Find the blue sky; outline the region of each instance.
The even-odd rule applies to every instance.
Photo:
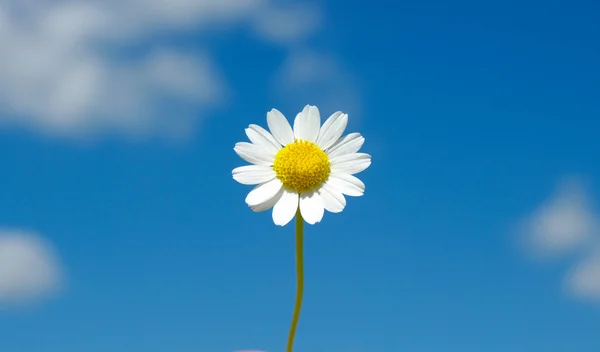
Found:
[[[600,217],[596,205],[600,200],[600,89],[599,6],[595,1],[443,2],[328,1],[307,3],[268,1],[152,1],[138,9],[138,1],[73,3],[11,0],[0,6],[0,45],[8,59],[0,60],[0,161],[0,264],[0,350],[9,352],[232,351],[244,349],[283,351],[291,317],[295,286],[293,226],[275,227],[269,212],[254,214],[243,201],[250,188],[232,181],[230,170],[245,163],[232,151],[248,124],[266,125],[266,111],[277,107],[290,119],[307,104],[317,105],[325,117],[339,109],[350,114],[347,132],[359,132],[367,138],[362,150],[374,157],[372,166],[358,176],[367,184],[364,197],[350,198],[342,214],[326,213],[323,222],[306,228],[306,298],[294,351],[386,352],[391,351],[513,351],[588,352],[600,350]]]

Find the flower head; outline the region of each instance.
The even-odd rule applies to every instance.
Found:
[[[234,149],[241,158],[252,164],[235,168],[232,173],[235,180],[243,184],[258,185],[246,196],[246,203],[256,212],[265,211],[273,208],[272,216],[275,224],[283,226],[292,220],[298,209],[307,223],[314,224],[321,221],[325,210],[335,213],[342,211],[346,204],[345,196],[360,196],[364,193],[365,185],[353,175],[366,169],[371,163],[370,155],[358,152],[364,142],[364,138],[357,132],[341,137],[347,125],[348,115],[337,111],[329,117],[322,126],[319,110],[314,106],[307,105],[295,118],[293,130],[282,113],[275,109],[267,113],[267,121],[270,132],[257,125],[251,125],[246,129],[246,133],[251,142],[238,142]]]

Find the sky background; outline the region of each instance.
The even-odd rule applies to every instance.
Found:
[[[283,352],[295,295],[294,227],[275,227],[269,212],[254,214],[243,201],[250,188],[232,180],[231,169],[246,164],[233,151],[234,143],[246,140],[244,130],[250,123],[266,127],[266,111],[276,107],[290,119],[308,103],[319,106],[323,120],[338,109],[349,114],[348,132],[360,132],[367,139],[361,151],[372,154],[373,165],[358,176],[367,184],[364,197],[350,198],[342,214],[326,213],[323,222],[305,229],[306,280],[305,299],[295,352],[459,351],[464,352],[591,352],[600,350],[600,142],[600,45],[599,3],[595,1],[391,1],[151,0],[77,1],[7,0],[0,4],[0,350],[4,352],[193,352],[228,352],[244,349]]]

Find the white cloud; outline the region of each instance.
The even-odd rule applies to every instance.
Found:
[[[293,96],[295,101],[301,101],[313,105],[317,105],[323,111],[336,111],[341,110],[355,116],[360,115],[360,97],[355,80],[342,66],[340,61],[336,59],[333,55],[316,52],[308,49],[294,49],[290,54],[276,75],[274,81],[274,90],[285,96]]]
[[[600,301],[600,217],[593,206],[585,186],[580,180],[570,178],[561,183],[553,195],[532,214],[525,222],[523,228],[523,233],[530,252],[538,257],[557,260],[569,254],[573,255],[574,267],[565,277],[565,288],[573,296],[582,299]]]
[[[153,43],[152,38],[158,36],[187,35],[234,25],[251,26],[260,38],[281,43],[294,42],[310,34],[317,26],[318,19],[315,9],[299,5],[284,6],[273,0],[8,0],[0,3],[0,45],[4,54],[0,56],[0,125],[19,125],[52,135],[71,136],[109,131],[130,134],[177,132],[188,129],[201,113],[217,106],[225,98],[227,89],[225,81],[217,66],[211,59],[207,47],[193,53],[174,46],[152,47],[144,53],[136,53],[130,48],[142,42]],[[295,15],[302,15],[308,22],[299,21]],[[178,113],[166,114],[167,106]]]
[[[298,3],[277,5],[259,12],[255,19],[255,29],[258,34],[269,40],[287,45],[298,44],[298,41],[315,32],[319,27],[321,23],[322,15],[319,8],[314,5]]]
[[[567,275],[566,282],[566,287],[573,296],[585,299],[599,301],[600,303],[600,250],[597,250],[596,252],[585,258]]]
[[[583,184],[576,180],[565,180],[558,188],[553,196],[537,209],[527,222],[525,230],[530,247],[536,254],[547,257],[556,257],[577,249],[592,239],[592,235],[598,230],[598,223],[593,213],[590,202],[585,192]]]
[[[16,230],[0,230],[0,305],[27,303],[44,299],[60,290],[62,279],[61,268],[56,254],[51,246],[37,235],[28,232]]]

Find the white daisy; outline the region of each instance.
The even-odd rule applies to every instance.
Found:
[[[292,220],[298,210],[307,223],[314,224],[321,221],[325,209],[333,213],[341,212],[346,204],[345,196],[362,196],[366,185],[353,175],[366,169],[371,163],[371,155],[358,152],[364,142],[364,138],[358,133],[351,133],[341,138],[347,124],[348,115],[337,111],[329,117],[322,126],[319,110],[316,106],[307,105],[295,118],[293,129],[280,111],[273,109],[267,113],[267,121],[270,133],[258,125],[250,125],[245,132],[252,143],[238,142],[233,150],[243,159],[252,164],[236,168],[232,172],[234,179],[242,184],[257,185],[246,197],[246,202],[253,211],[260,212],[273,208],[272,217],[276,225],[284,226]]]

